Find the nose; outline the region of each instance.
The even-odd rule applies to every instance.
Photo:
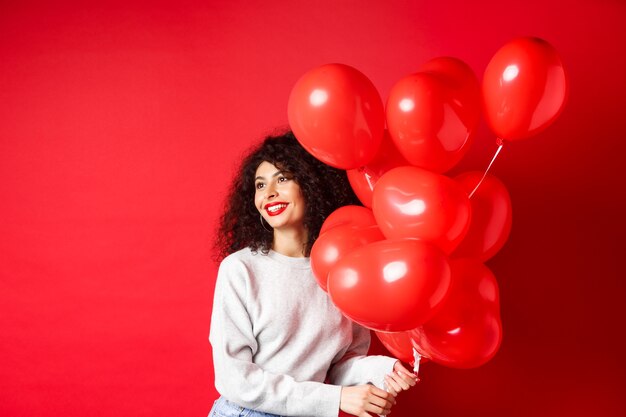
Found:
[[[276,197],[278,193],[277,193],[276,189],[273,184],[270,184],[266,187],[265,198],[268,199],[268,200]]]

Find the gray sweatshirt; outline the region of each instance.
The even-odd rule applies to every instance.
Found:
[[[334,417],[338,416],[341,386],[371,383],[382,389],[384,375],[391,372],[396,359],[383,356],[366,356],[370,342],[370,331],[344,317],[317,283],[312,273],[309,258],[291,258],[272,251],[267,255],[246,248],[228,256],[221,262],[216,284],[209,339],[212,345],[216,388],[226,399],[247,408],[285,416]]]

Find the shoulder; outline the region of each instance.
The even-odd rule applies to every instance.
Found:
[[[220,263],[216,279],[215,288],[215,296],[219,303],[223,303],[230,302],[235,299],[245,299],[248,291],[250,276],[249,269],[246,265],[246,251],[250,250],[246,248],[233,253],[224,258]]]
[[[261,274],[263,270],[267,270],[267,257],[261,253],[252,251],[250,248],[245,248],[226,256],[219,265],[218,280],[223,280],[234,281],[242,283],[247,283],[257,275]]]
[[[250,248],[245,248],[240,250],[229,255],[222,260],[219,266],[218,278],[224,275],[239,275],[247,270],[246,265],[248,256],[246,252],[250,252]]]
[[[246,253],[250,251],[250,249],[248,248],[244,248],[230,254],[224,258],[223,259],[220,264],[220,268],[229,266],[234,265],[241,262],[245,257],[246,259]]]
[[[233,253],[229,255],[222,260],[220,264],[220,270],[226,269],[227,270],[234,270],[249,269],[254,267],[256,263],[258,263],[260,259],[265,257],[260,253],[254,252],[249,248],[244,248]]]

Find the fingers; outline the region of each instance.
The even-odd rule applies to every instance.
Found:
[[[364,408],[366,412],[372,413],[376,415],[387,415],[391,412],[391,408],[384,408],[374,404],[370,403],[364,407]]]
[[[395,399],[392,394],[377,387],[373,385],[369,385],[370,390],[370,394],[371,393],[375,396],[387,401],[391,401],[394,405],[395,403]]]
[[[418,380],[416,375],[412,373],[408,373],[400,371],[398,374],[407,384],[411,386],[415,386],[416,385]]]
[[[357,416],[370,417],[369,413],[381,415],[386,415],[390,413],[391,408],[396,402],[394,395],[375,386],[371,385],[359,385],[361,386],[342,387],[341,391],[340,406],[340,410],[352,415]]]
[[[395,397],[390,392],[384,391],[374,386],[370,386],[368,402],[371,406],[379,408],[381,410],[375,409],[377,410],[366,408],[367,411],[371,411],[380,414],[388,414],[392,406],[396,404]],[[382,410],[387,410],[387,413],[381,413]]]
[[[394,365],[394,371],[391,376],[401,385],[404,390],[408,389],[408,388],[416,385],[417,381],[417,375],[410,371],[405,367],[403,365],[399,360]],[[393,374],[398,375],[395,378]],[[406,386],[408,383],[408,387]]]
[[[398,384],[397,382],[392,379],[388,374],[384,378],[386,386],[389,392],[395,397],[402,389]]]
[[[410,387],[409,383],[406,381],[400,376],[397,373],[393,372],[393,373],[388,375],[389,378],[396,384],[398,388],[398,392],[408,390]]]
[[[407,374],[408,375],[412,378],[417,378],[417,375],[407,369],[400,361],[396,361],[396,363],[394,365],[394,371],[401,373]]]
[[[416,385],[416,380],[413,378],[405,374],[401,373],[394,372],[391,376],[402,388],[403,390],[407,390],[411,387]]]
[[[389,395],[389,398],[383,398],[375,396],[373,396],[369,399],[369,403],[377,406],[383,409],[389,409],[395,404],[395,400],[392,395],[389,394],[389,393],[385,393]]]
[[[364,408],[366,411],[374,413],[380,415],[386,415],[391,412],[391,408],[395,403],[395,398],[389,392],[383,391],[375,387],[371,387],[375,389],[370,391],[370,395],[367,403]]]

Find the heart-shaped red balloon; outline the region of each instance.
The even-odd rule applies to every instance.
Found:
[[[313,245],[310,253],[311,267],[320,287],[326,291],[327,287],[328,274],[332,267],[341,259],[355,249],[370,243],[383,240],[384,236],[377,225],[364,227],[345,225],[335,227],[320,235]]]
[[[376,335],[386,349],[396,358],[415,367],[415,357],[413,351],[413,343],[411,339],[410,332],[387,332],[375,331]],[[428,362],[427,358],[420,356],[420,364]]]
[[[470,200],[472,211],[472,215],[468,232],[451,256],[458,258],[469,257],[478,259],[483,262],[489,259],[501,249],[510,235],[512,220],[512,204],[507,188],[499,179],[489,173],[473,194]],[[483,173],[476,171],[462,173],[454,178],[456,182],[460,183],[468,194],[472,193],[483,177]]]
[[[333,302],[346,316],[370,329],[386,331],[401,331],[413,329],[427,321],[434,313],[446,296],[450,281],[450,271],[447,257],[439,248],[429,243],[412,239],[400,239],[375,242],[356,249],[340,259],[330,271],[328,277],[328,292]]]
[[[405,238],[414,238],[432,242],[449,254],[453,251],[463,238],[468,230],[471,213],[471,208],[468,195],[459,184],[447,177],[416,167],[410,166],[395,168],[384,174],[375,185],[373,196],[373,213],[382,232],[388,239]]]
[[[381,176],[388,171],[397,167],[410,165],[410,163],[402,156],[389,136],[388,132],[386,131],[379,150],[372,161],[366,165],[358,168],[347,171],[347,176],[352,188],[359,199],[364,205],[371,208],[372,204],[373,190],[376,183]]]
[[[481,97],[478,80],[467,64],[455,58],[439,57],[426,63],[417,73],[407,76],[400,80],[392,87],[386,105],[386,117],[389,133],[400,152],[411,164],[436,172],[445,172],[458,163],[467,152],[475,134],[480,118]]]
[[[324,221],[320,230],[320,235],[335,227],[350,225],[348,226],[365,227],[376,225],[376,221],[371,209],[365,207],[354,205],[346,205],[334,210]]]
[[[465,258],[450,261],[451,271],[451,283],[448,295],[441,307],[433,317],[422,326],[409,332],[414,347],[422,354],[436,363],[455,368],[471,368],[479,366],[490,360],[498,351],[502,338],[502,326],[500,316],[499,291],[495,276],[485,265],[474,259]]]

